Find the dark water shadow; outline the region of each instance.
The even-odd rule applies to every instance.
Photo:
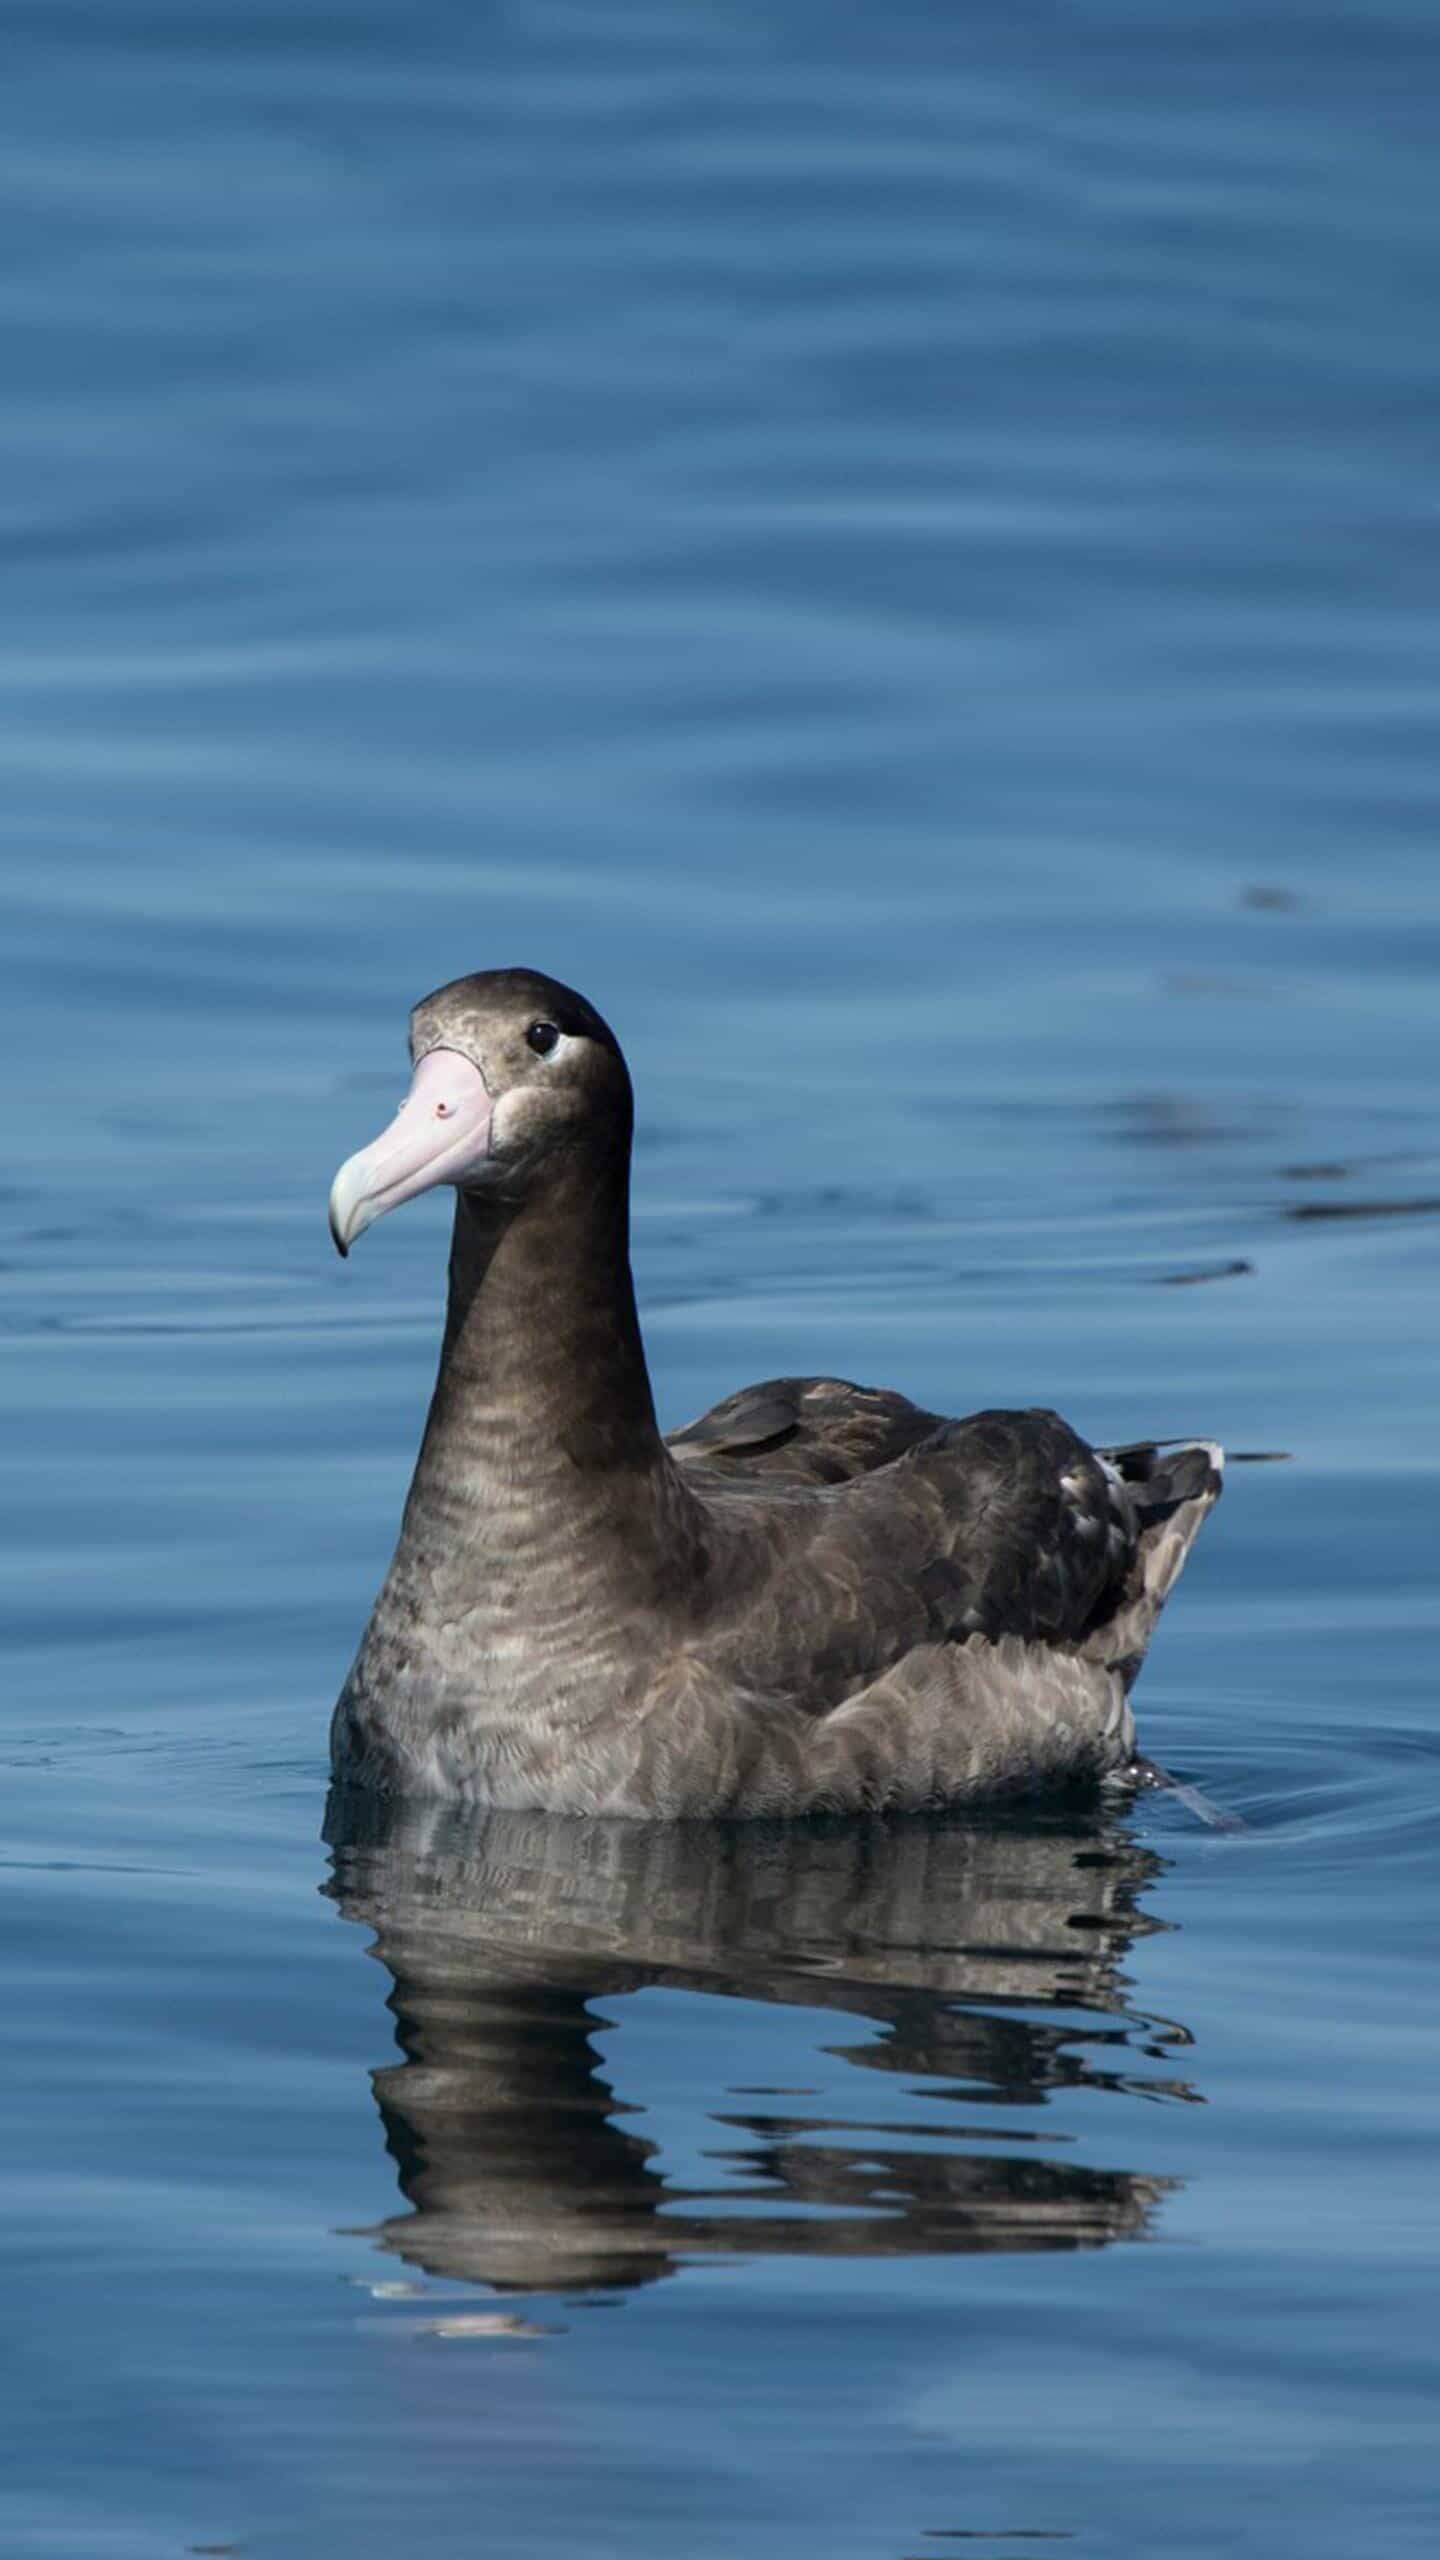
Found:
[[[372,2073],[374,2092],[406,2207],[371,2236],[428,2275],[530,2291],[640,2286],[715,2253],[844,2257],[1089,2247],[1143,2234],[1168,2183],[1138,2167],[1095,2167],[1072,2157],[1043,2110],[1069,2088],[1186,2100],[1197,2094],[1172,2068],[1186,2031],[1127,2008],[1122,1959],[1150,1922],[1140,1900],[1161,1864],[1113,1818],[1075,1814],[981,1829],[942,1819],[814,1825],[644,1826],[388,1806],[335,1793],[326,1814],[334,1896],[345,1918],[373,1930],[402,2058]],[[623,1996],[657,1984],[712,1998],[835,2012],[839,2037],[820,2043],[829,2098],[814,2112],[815,2020],[796,2021],[795,2066],[781,2088],[746,2049],[746,2011],[731,2011],[732,2034],[695,2041],[695,2084],[685,2097],[700,2156],[721,2166],[715,2186],[682,2185],[666,2174],[624,2094]],[[594,2037],[619,2022],[618,2051],[602,2066]],[[1133,2137],[1137,2110],[1116,2108],[1116,2138]],[[844,2104],[834,2105],[835,2060],[847,2064]]]

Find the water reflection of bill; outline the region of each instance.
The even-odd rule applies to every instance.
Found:
[[[379,2227],[380,2244],[430,2275],[535,2291],[649,2283],[698,2255],[733,2252],[855,2256],[1094,2246],[1143,2232],[1166,2182],[1139,2169],[1088,2165],[1046,2128],[1046,2094],[1078,2087],[1193,2094],[1165,2070],[1184,2033],[1127,2010],[1122,1959],[1150,1923],[1138,1905],[1159,1863],[1113,1820],[1075,1815],[977,1829],[946,1820],[811,1826],[592,1824],[548,1816],[471,1815],[334,1797],[326,1820],[342,1914],[374,1931],[403,2059],[373,2074],[385,2134],[408,2210]],[[825,2046],[832,2087],[822,2112],[779,2090],[741,2092],[743,2043],[727,2037],[710,2086],[692,2092],[707,2159],[743,2164],[712,2187],[667,2178],[631,2104],[602,2070],[594,2039],[625,1994],[658,1983],[701,1995],[827,2010],[881,2030]],[[856,2067],[840,2112],[833,2105],[835,2056]],[[609,2066],[624,2082],[623,2022]],[[797,2019],[797,2065],[815,2044]]]

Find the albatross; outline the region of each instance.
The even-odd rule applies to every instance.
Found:
[[[668,1438],[658,1428],[629,1267],[632,1084],[615,1034],[585,998],[537,971],[505,968],[459,978],[422,1000],[411,1016],[412,1083],[391,1125],[339,1169],[330,1196],[330,1230],[342,1257],[379,1217],[436,1185],[455,1190],[447,1311],[436,1381],[395,1552],[334,1713],[331,1756],[338,1781],[393,1795],[633,1819],[787,1815],[972,1804],[1159,1774],[1138,1756],[1129,1694],[1160,1610],[1221,1487],[1224,1453],[1210,1440],[1094,1448],[1046,1408],[942,1418],[897,1393],[827,1377],[782,1377],[745,1388]]]

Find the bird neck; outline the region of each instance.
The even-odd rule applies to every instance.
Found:
[[[659,1435],[635,1303],[628,1248],[628,1162],[574,1156],[548,1168],[545,1186],[517,1204],[458,1194],[450,1261],[447,1317],[439,1370],[412,1491],[412,1504],[430,1491],[483,1505],[503,1492],[507,1505],[521,1483],[537,1498],[545,1491],[581,1510],[602,1501],[617,1518],[657,1478],[672,1478],[675,1472]]]

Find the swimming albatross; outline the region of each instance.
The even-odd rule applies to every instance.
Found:
[[[377,1217],[436,1184],[457,1191],[439,1372],[394,1557],[335,1712],[331,1746],[337,1778],[381,1791],[510,1807],[646,1818],[933,1806],[1103,1781],[1138,1767],[1128,1692],[1164,1600],[1221,1485],[1222,1452],[1209,1441],[1093,1450],[1051,1411],[989,1411],[949,1421],[888,1392],[829,1378],[785,1378],[744,1389],[668,1440],[659,1435],[637,1318],[627,1249],[632,1087],[615,1035],[582,997],[539,974],[514,968],[461,978],[425,999],[411,1015],[412,1084],[390,1128],[340,1168],[330,1198],[331,1231],[342,1255]]]

